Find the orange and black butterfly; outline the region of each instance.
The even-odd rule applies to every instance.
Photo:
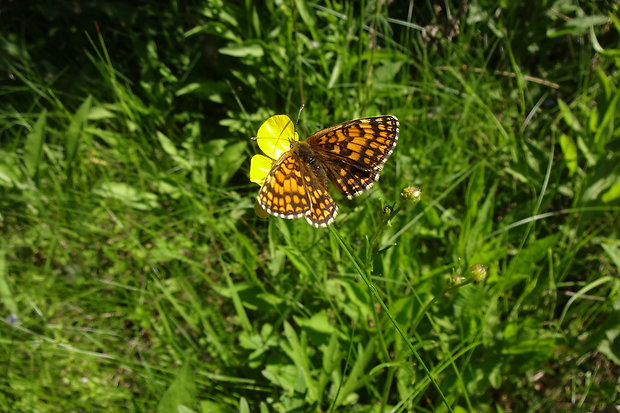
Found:
[[[266,173],[265,177],[252,179],[252,171],[256,166],[251,166],[251,180],[262,185],[257,198],[258,204],[271,215],[288,219],[304,217],[314,227],[325,227],[334,221],[338,209],[328,190],[328,181],[332,182],[338,190],[348,197],[353,198],[368,189],[378,178],[383,166],[395,148],[398,139],[399,123],[396,117],[389,115],[357,119],[346,122],[318,131],[304,141],[298,141],[291,125],[285,125],[291,129],[285,133],[280,132],[281,138],[272,135],[266,139],[284,140],[283,152],[280,156],[272,155],[273,161],[262,155],[256,155],[270,160],[262,169]],[[289,117],[277,114],[285,119]]]

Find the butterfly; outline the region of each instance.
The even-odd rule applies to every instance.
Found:
[[[399,128],[398,118],[390,115],[362,118],[338,124],[318,131],[305,140],[300,142],[291,120],[285,114],[271,117],[262,125],[256,138],[261,148],[267,156],[256,155],[251,159],[250,180],[261,185],[257,198],[259,206],[268,213],[278,217],[291,219],[304,217],[314,227],[326,227],[334,221],[338,208],[328,189],[328,181],[332,182],[336,188],[350,199],[369,189],[378,178],[383,166],[392,153],[398,140]]]

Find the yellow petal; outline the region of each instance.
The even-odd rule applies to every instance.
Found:
[[[251,157],[250,174],[250,181],[259,184],[257,185],[262,185],[272,166],[274,161],[271,159],[263,155],[258,154]]]
[[[299,137],[294,128],[294,124],[288,116],[284,115],[276,115],[271,117],[263,123],[259,129],[257,136],[258,145],[263,152],[272,159],[277,160],[282,154],[290,149],[290,141],[299,141]]]

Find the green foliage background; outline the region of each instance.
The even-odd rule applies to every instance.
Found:
[[[198,412],[259,411],[611,411],[617,405],[620,373],[620,219],[620,129],[616,123],[620,96],[620,23],[616,2],[564,0],[527,2],[475,0],[461,2],[171,0],[159,2],[81,1],[77,2],[1,0],[0,15],[0,410],[13,412],[120,411]],[[400,143],[371,193],[350,202],[336,195],[341,211],[332,229],[316,230],[303,220],[259,219],[253,211],[257,186],[248,181],[249,158],[258,150],[250,138],[267,117],[284,112],[294,118],[300,103],[306,105],[298,125],[302,135],[357,117],[391,113],[401,120]],[[401,189],[415,185],[423,190],[421,203],[402,201]],[[485,265],[486,280],[472,283],[471,265]]]

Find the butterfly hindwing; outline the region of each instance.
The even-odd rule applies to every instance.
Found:
[[[260,206],[271,215],[291,219],[305,216],[307,221],[315,227],[325,227],[332,222],[337,214],[337,207],[327,188],[327,182],[318,178],[312,169],[307,166],[293,151],[289,151],[274,165],[262,185],[257,198]]]
[[[305,176],[302,172],[303,165],[300,159],[293,153],[289,151],[282,156],[274,165],[262,185],[258,195],[258,203],[264,210],[273,215],[283,218],[297,218],[308,215],[311,211],[311,206],[310,195],[306,189]]]
[[[360,194],[370,188],[378,178],[379,171],[373,170],[362,170],[348,163],[338,160],[328,160],[326,170],[328,176],[336,188],[350,199]]]
[[[304,177],[310,200],[311,208],[310,213],[305,216],[307,221],[312,225],[316,227],[325,227],[331,223],[336,217],[338,208],[328,189],[328,185],[327,180],[319,178],[310,167],[304,164]]]

